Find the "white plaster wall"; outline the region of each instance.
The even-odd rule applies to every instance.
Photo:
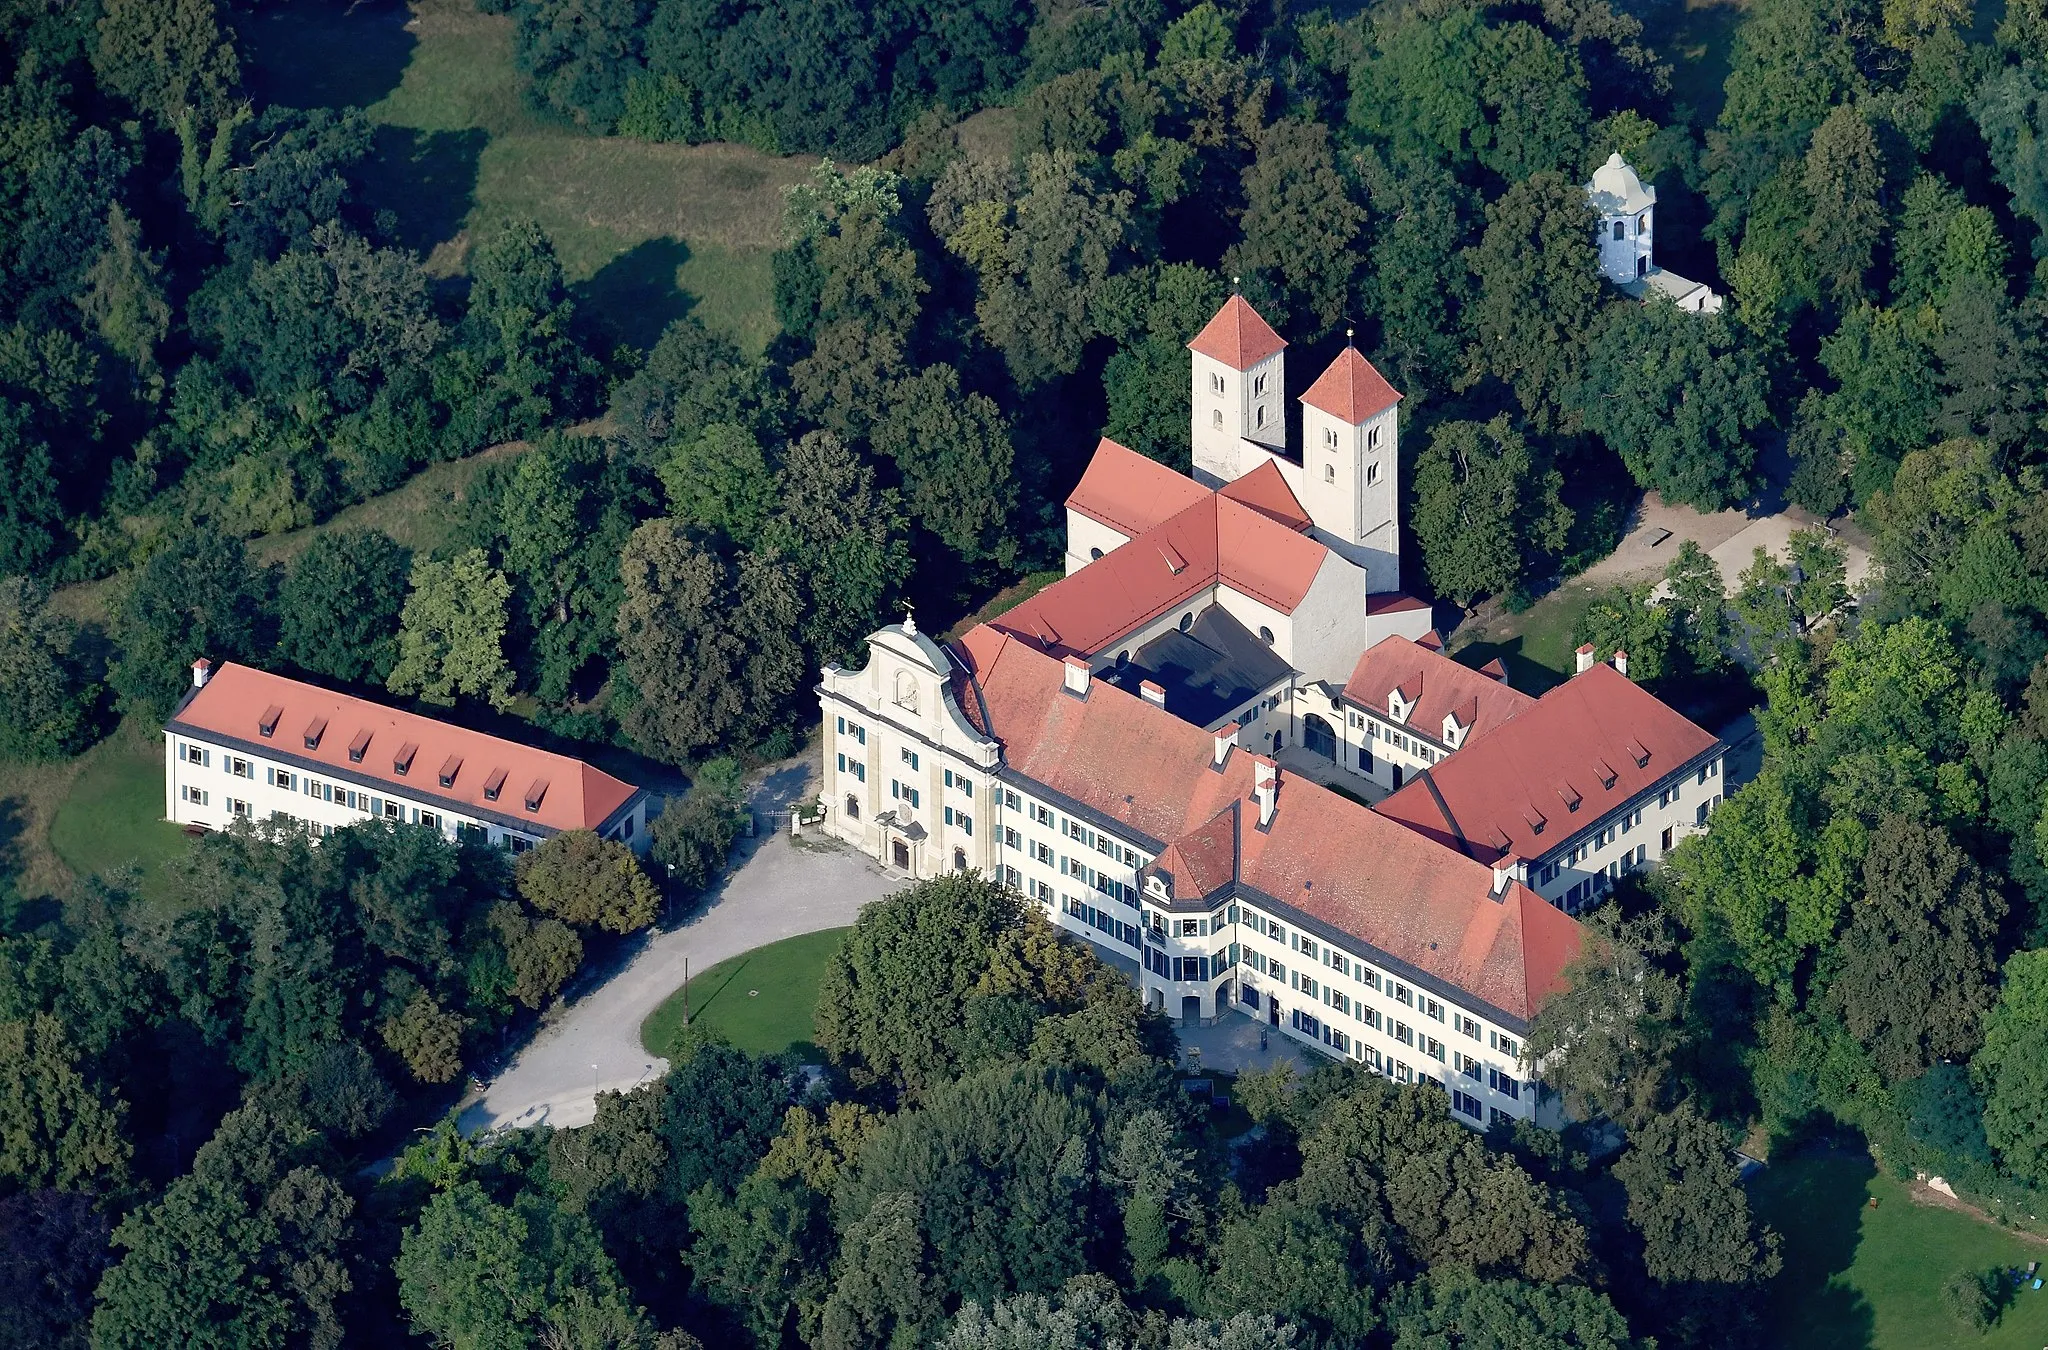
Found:
[[[1066,570],[1069,576],[1094,559],[1091,551],[1097,549],[1106,554],[1128,542],[1130,537],[1073,508],[1067,508],[1067,534]]]

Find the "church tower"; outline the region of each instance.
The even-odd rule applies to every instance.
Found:
[[[1287,344],[1241,296],[1233,295],[1188,346],[1192,354],[1192,441],[1194,477],[1205,486],[1215,488],[1257,468],[1268,456],[1242,445],[1246,440],[1273,453],[1284,452],[1286,441],[1284,351]]]
[[[1349,343],[1303,396],[1302,472],[1298,495],[1320,542],[1366,570],[1368,594],[1400,590],[1398,404],[1403,396]]]

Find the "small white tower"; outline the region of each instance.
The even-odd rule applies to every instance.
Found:
[[[1400,590],[1398,407],[1402,395],[1349,343],[1303,396],[1303,433],[1300,499],[1314,526],[1315,538],[1366,571],[1366,592],[1376,594]]]
[[[1594,175],[1586,190],[1597,217],[1600,264],[1604,275],[1618,285],[1645,279],[1653,269],[1652,252],[1656,189],[1645,188],[1634,170],[1615,151]]]
[[[1277,452],[1283,451],[1286,442],[1284,351],[1287,344],[1241,296],[1233,295],[1188,346],[1192,353],[1192,442],[1194,477],[1205,486],[1214,488],[1239,477],[1264,463],[1266,454],[1240,451],[1245,440]]]

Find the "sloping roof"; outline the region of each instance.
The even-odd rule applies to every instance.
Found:
[[[1359,425],[1399,402],[1403,396],[1353,347],[1347,346],[1301,398],[1301,402],[1325,412],[1349,425]]]
[[[253,752],[312,768],[326,768],[344,779],[377,781],[414,800],[438,799],[477,815],[505,818],[549,830],[597,829],[640,790],[581,761],[234,663],[217,668],[203,688],[193,691],[166,727],[174,732],[247,743]],[[536,811],[525,807],[537,784],[542,786]],[[454,767],[452,786],[440,786],[441,771]],[[483,795],[487,782],[500,787],[496,801]],[[359,762],[351,762],[351,746],[362,745]],[[399,758],[408,761],[407,773],[396,771]]]
[[[1711,735],[1605,664],[1599,664],[1546,693],[1530,707],[1429,769],[1379,804],[1376,811],[1448,846],[1463,847],[1487,863],[1508,852],[1534,860],[1626,804],[1719,743]]]
[[[1161,852],[1147,871],[1163,874],[1175,899],[1189,902],[1206,901],[1233,886],[1238,879],[1239,836],[1242,819],[1242,803],[1234,800],[1214,817],[1178,839]]]
[[[1182,474],[1104,437],[1100,441],[1079,483],[1064,504],[1128,536],[1135,536],[1157,525],[1206,497],[1209,490]]]
[[[1205,491],[1199,501],[993,619],[992,625],[1056,653],[1094,655],[1116,639],[1221,582],[1285,614],[1294,612],[1330,555],[1323,545],[1240,503]]]
[[[969,632],[958,647],[1009,769],[1159,845],[1153,868],[1170,873],[1176,898],[1209,900],[1234,876],[1239,885],[1301,913],[1526,1022],[1578,948],[1578,924],[1515,882],[1496,899],[1490,869],[1298,776],[1282,775],[1272,822],[1261,829],[1252,804],[1253,756],[1234,749],[1220,769],[1212,768],[1213,739],[1208,733],[1097,679],[1084,699],[1064,693],[1062,662],[984,624]]]
[[[1283,349],[1288,345],[1241,296],[1232,295],[1194,339],[1187,344],[1190,349],[1240,371],[1248,370]]]
[[[1253,471],[1218,488],[1218,495],[1240,503],[1298,532],[1308,532],[1312,527],[1312,522],[1274,460],[1268,459]]]
[[[988,722],[984,730],[1001,741],[1007,767],[1099,812],[1159,846],[1181,837],[1252,791],[1251,755],[1233,750],[1221,770],[1212,770],[1213,740],[1210,734],[1101,680],[1093,680],[1086,699],[1064,693],[1064,662],[985,623],[969,631],[957,646],[958,653],[972,677]]]
[[[1463,752],[1496,727],[1536,705],[1538,700],[1424,645],[1399,636],[1389,636],[1362,653],[1343,692],[1346,700],[1383,714],[1387,711],[1389,692],[1400,687],[1406,696],[1419,694],[1419,698],[1405,725],[1434,741],[1442,742],[1444,715],[1455,712],[1466,733]]]
[[[1646,189],[1635,172],[1617,150],[1594,172],[1591,182],[1585,185],[1594,209],[1601,215],[1631,214],[1655,204],[1656,198],[1655,189]]]

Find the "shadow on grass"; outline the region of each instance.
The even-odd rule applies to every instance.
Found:
[[[397,89],[418,41],[406,27],[411,17],[404,0],[295,0],[292,4],[233,9],[234,26],[241,53],[244,82],[258,102],[297,108],[368,107]]]
[[[1475,642],[1456,650],[1454,660],[1476,669],[1498,658],[1507,672],[1509,684],[1518,691],[1537,696],[1567,679],[1565,674],[1523,654],[1524,636],[1517,635],[1498,642]]]
[[[578,309],[577,325],[605,351],[622,344],[644,352],[652,348],[670,322],[689,313],[697,302],[679,285],[678,272],[691,257],[689,248],[680,240],[659,237],[640,244],[617,257],[589,279],[570,288]]]
[[[359,171],[365,205],[375,212],[389,211],[396,222],[392,242],[423,255],[459,232],[474,206],[480,159],[490,137],[481,129],[432,132],[381,124],[374,132],[372,152]]]
[[[1861,1240],[1868,1185],[1876,1170],[1868,1156],[1834,1152],[1790,1159],[1764,1168],[1752,1181],[1752,1199],[1759,1216],[1783,1236],[1784,1266],[1768,1292],[1781,1344],[1802,1346],[1802,1350],[1867,1350],[1874,1342],[1874,1311],[1860,1291],[1836,1279],[1854,1263]]]

